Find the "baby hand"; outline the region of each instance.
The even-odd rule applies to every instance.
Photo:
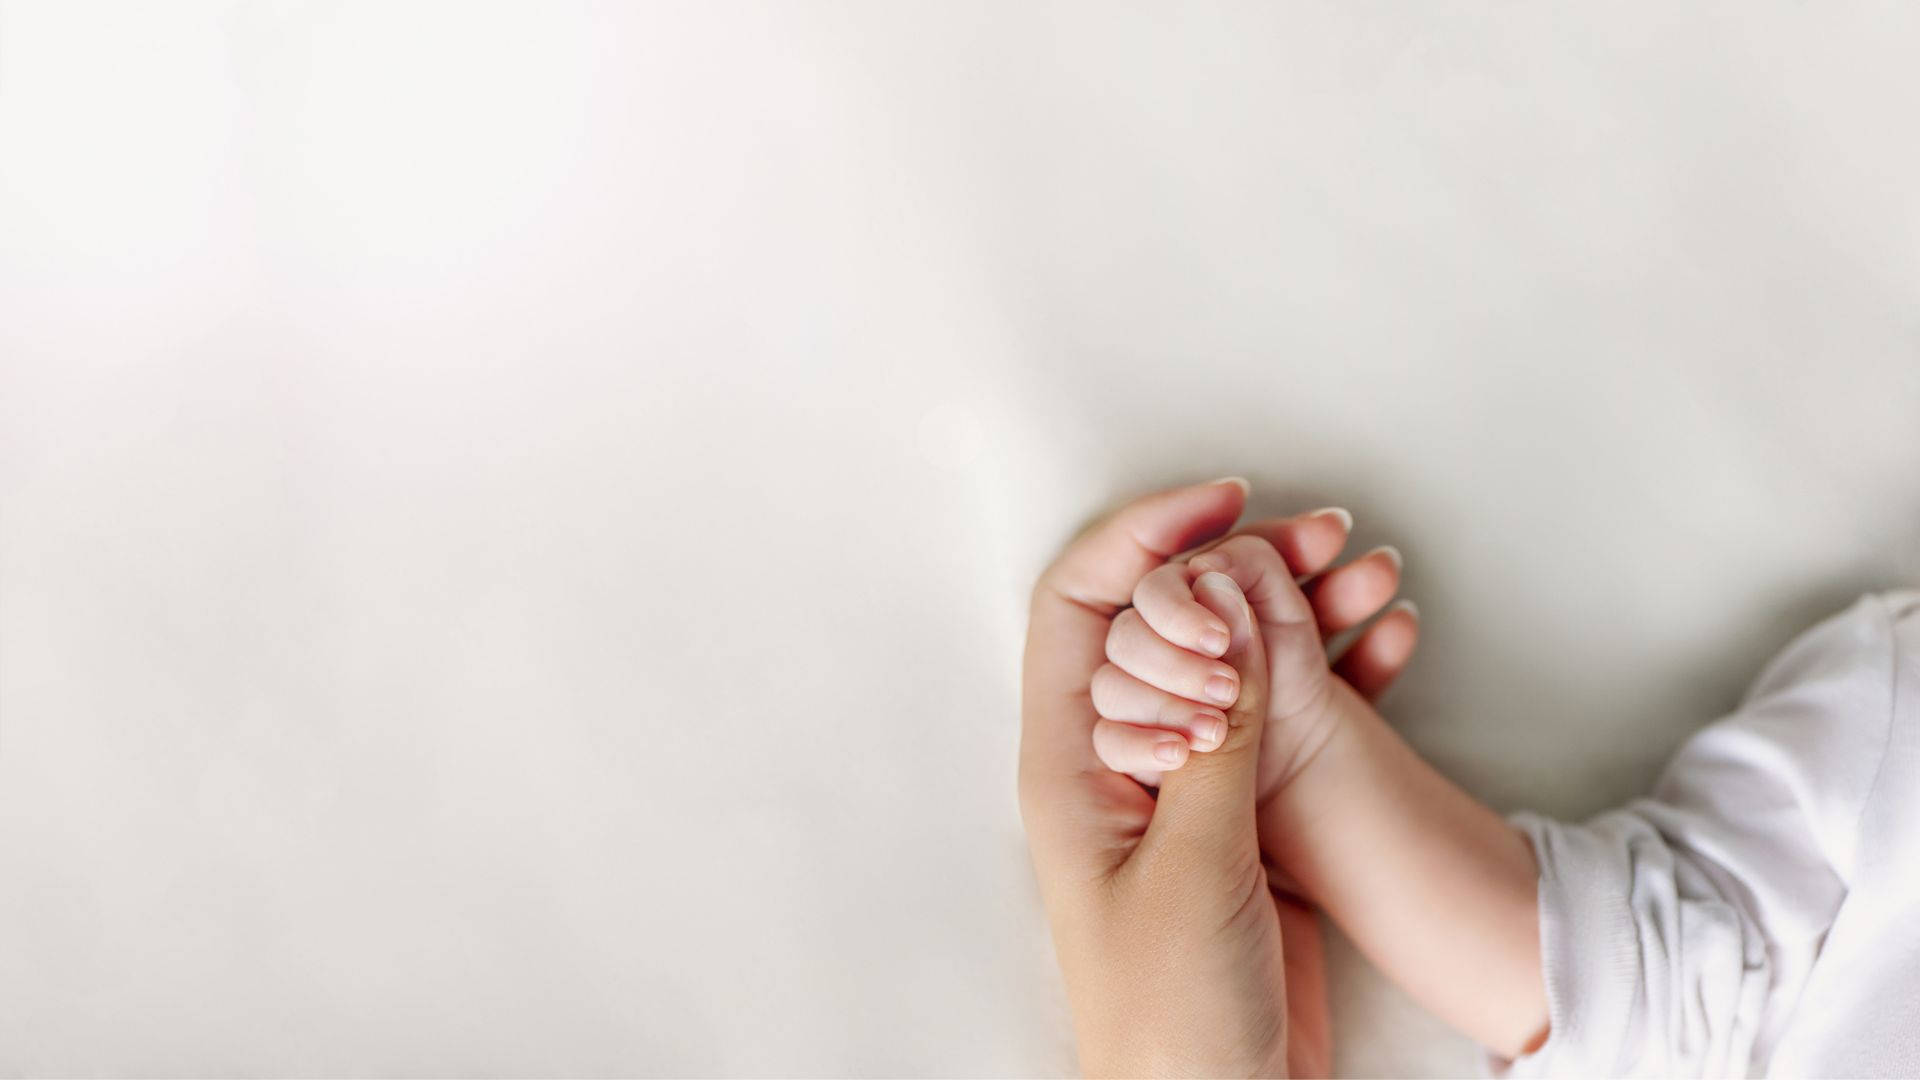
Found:
[[[1204,572],[1224,572],[1242,588],[1261,623],[1273,680],[1259,778],[1261,798],[1278,789],[1323,743],[1339,716],[1329,707],[1331,678],[1344,677],[1364,697],[1376,696],[1401,671],[1417,640],[1418,617],[1410,604],[1395,605],[1371,625],[1330,669],[1322,638],[1361,624],[1381,611],[1398,587],[1400,560],[1393,548],[1378,548],[1300,587],[1294,577],[1324,570],[1345,543],[1350,519],[1342,510],[1326,510],[1254,526],[1187,561],[1167,563],[1138,582],[1129,607],[1113,619],[1106,645],[1107,664],[1094,675],[1091,696],[1101,718],[1092,732],[1096,751],[1106,765],[1151,785],[1186,761],[1189,753],[1211,751],[1225,741],[1227,709],[1240,692],[1233,668],[1218,659],[1226,646],[1225,626],[1193,597],[1193,582]]]

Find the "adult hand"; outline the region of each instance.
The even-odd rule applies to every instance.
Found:
[[[1207,602],[1236,629],[1231,661],[1241,670],[1243,690],[1227,745],[1169,776],[1158,805],[1146,787],[1101,765],[1094,753],[1090,679],[1103,662],[1108,623],[1146,574],[1179,552],[1225,534],[1242,511],[1246,489],[1234,482],[1171,490],[1135,502],[1080,538],[1043,576],[1035,590],[1025,665],[1021,781],[1023,811],[1075,1018],[1083,1065],[1091,1073],[1324,1074],[1331,1059],[1318,928],[1311,910],[1269,895],[1254,833],[1252,783],[1266,675],[1242,599],[1210,581]],[[1316,534],[1311,516],[1250,528],[1273,541],[1297,574],[1324,568],[1345,541],[1344,522],[1330,544]],[[1315,593],[1316,616],[1324,623],[1353,622],[1351,597]],[[1409,641],[1396,659],[1375,657],[1372,691],[1384,688],[1404,663]]]

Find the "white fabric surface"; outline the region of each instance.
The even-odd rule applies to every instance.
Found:
[[[1911,1076],[1920,1070],[1920,1045],[1907,1030],[1920,1009],[1920,980],[1909,961],[1920,949],[1912,913],[1920,898],[1920,815],[1915,812],[1920,743],[1920,591],[1872,595],[1806,633],[1766,667],[1737,711],[1693,737],[1668,765],[1651,795],[1577,825],[1519,814],[1542,865],[1541,940],[1553,1034],[1537,1052],[1515,1063],[1511,1074],[1537,1076]]]
[[[1442,768],[1500,807],[1582,816],[1646,789],[1665,757],[1793,633],[1861,591],[1920,578],[1920,384],[1915,315],[1920,286],[1919,7],[1774,3],[1715,6],[1109,5],[0,4],[0,1071],[11,1073],[1059,1073],[1072,1068],[1071,1042],[1014,807],[1015,667],[1027,582],[1078,524],[1130,493],[1244,471],[1264,512],[1346,504],[1365,543],[1399,543],[1428,636],[1386,711]],[[1339,1068],[1352,1075],[1475,1071],[1479,1057],[1338,950]]]

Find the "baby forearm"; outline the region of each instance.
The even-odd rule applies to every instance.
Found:
[[[1541,968],[1537,906],[1537,866],[1528,842],[1491,810],[1468,795],[1420,759],[1346,683],[1335,680],[1336,705],[1343,720],[1310,763],[1259,808],[1263,854],[1296,882],[1309,899],[1322,906],[1367,956],[1428,1009],[1491,1049],[1513,1057],[1537,1044],[1545,1035],[1547,1012]]]

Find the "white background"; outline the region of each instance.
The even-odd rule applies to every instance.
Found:
[[[1860,590],[1920,579],[1920,8],[1907,5],[533,5],[0,5],[0,1070],[9,1073],[1056,1073],[1072,1068],[1071,1041],[1013,801],[1017,660],[1027,582],[1070,533],[1114,501],[1163,484],[1245,472],[1263,512],[1346,504],[1363,543],[1398,542],[1428,637],[1386,713],[1445,770],[1497,805],[1584,815],[1643,787],[1679,738],[1729,705],[1770,651]],[[1473,1070],[1475,1054],[1339,952],[1340,1067],[1351,1074]]]

